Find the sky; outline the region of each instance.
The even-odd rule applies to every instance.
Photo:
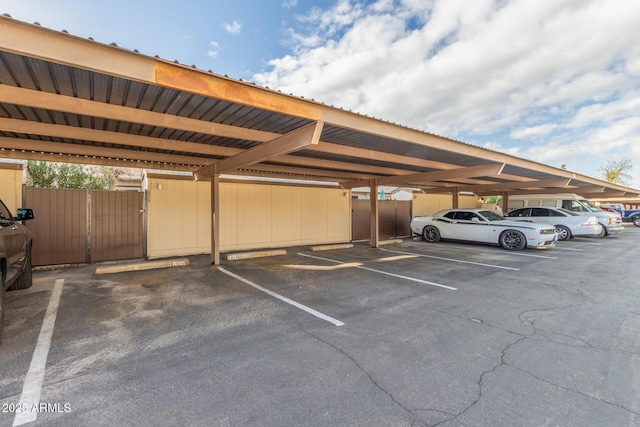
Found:
[[[0,13],[7,13],[17,20],[40,23],[44,27],[117,45],[224,75],[424,131],[598,178],[609,162],[630,159],[634,167],[627,185],[640,190],[640,0],[184,0],[180,1],[154,0],[0,0]]]

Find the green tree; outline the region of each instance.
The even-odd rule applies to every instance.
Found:
[[[27,167],[30,177],[29,185],[34,187],[47,188],[53,188],[56,181],[57,171],[55,164],[56,163],[33,161],[29,161]]]
[[[30,176],[29,185],[34,187],[49,188],[82,189],[103,190],[107,190],[114,180],[114,176],[107,167],[92,167],[76,164],[29,161],[27,167]]]
[[[606,166],[599,168],[602,174],[602,178],[607,181],[616,184],[627,186],[632,179],[631,172],[633,169],[633,165],[631,159],[625,158],[619,161],[609,160]]]

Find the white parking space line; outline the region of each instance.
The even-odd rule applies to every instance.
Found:
[[[338,320],[317,311],[311,308],[290,299],[258,285],[243,277],[229,271],[219,266],[218,270],[228,275],[265,293],[306,312],[314,316],[338,326],[342,326],[345,324]]]
[[[556,246],[554,249],[554,250],[565,251],[573,251],[580,252],[585,250],[583,249],[578,248],[560,247]]]
[[[353,267],[381,274],[403,279],[429,285],[443,288],[451,290],[457,290],[457,288],[444,285],[419,279],[401,275],[395,274],[358,265],[354,264]],[[348,264],[343,262],[331,259],[309,255],[308,254],[298,253],[298,255],[315,259],[331,262],[339,264]]]
[[[519,268],[509,267],[483,263],[468,261],[461,260],[453,258],[448,258],[430,255],[412,253],[408,252],[398,251],[381,248],[378,248],[381,250],[394,253],[409,255],[413,255],[421,257],[441,260],[459,263],[469,264],[474,265],[486,267],[502,269],[514,271],[519,271]]]
[[[475,246],[474,245],[462,246],[447,243],[440,246],[443,248],[455,250],[463,250],[467,251],[472,250],[475,252],[492,253],[500,253],[505,255],[509,255],[525,257],[530,257],[546,259],[558,259],[554,256],[541,255],[510,251],[508,252],[501,249],[492,250],[482,249]],[[418,246],[422,248],[427,248],[428,246],[424,244],[420,245],[414,243],[413,246]]]
[[[28,373],[27,373],[19,403],[22,412],[17,412],[12,426],[19,426],[36,420],[37,418],[42,386],[45,374],[47,360],[56,319],[60,299],[64,283],[64,279],[58,279],[55,283],[50,300],[32,358]]]

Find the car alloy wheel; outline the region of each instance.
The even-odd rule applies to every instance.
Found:
[[[566,227],[562,225],[555,225],[555,230],[558,235],[558,240],[563,241],[570,240],[571,236],[570,230]]]
[[[432,243],[436,243],[440,241],[440,235],[439,231],[436,227],[432,226],[426,226],[423,230],[423,237],[426,242]]]
[[[504,249],[511,250],[522,250],[526,246],[526,242],[525,237],[521,232],[514,230],[507,230],[500,235],[500,244]]]

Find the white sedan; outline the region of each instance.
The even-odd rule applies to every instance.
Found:
[[[509,220],[492,211],[480,209],[449,209],[440,211],[430,216],[414,217],[411,222],[411,228],[414,234],[422,235],[426,242],[434,243],[444,239],[468,241],[499,245],[508,250],[521,250],[526,247],[535,248],[541,248],[554,247],[559,238],[554,227],[535,223]]]
[[[559,208],[543,207],[529,207],[516,209],[504,216],[518,220],[522,220],[536,222],[554,226],[558,235],[559,241],[564,241],[574,237],[598,237],[602,235],[602,227],[595,216],[585,216],[574,212]]]

